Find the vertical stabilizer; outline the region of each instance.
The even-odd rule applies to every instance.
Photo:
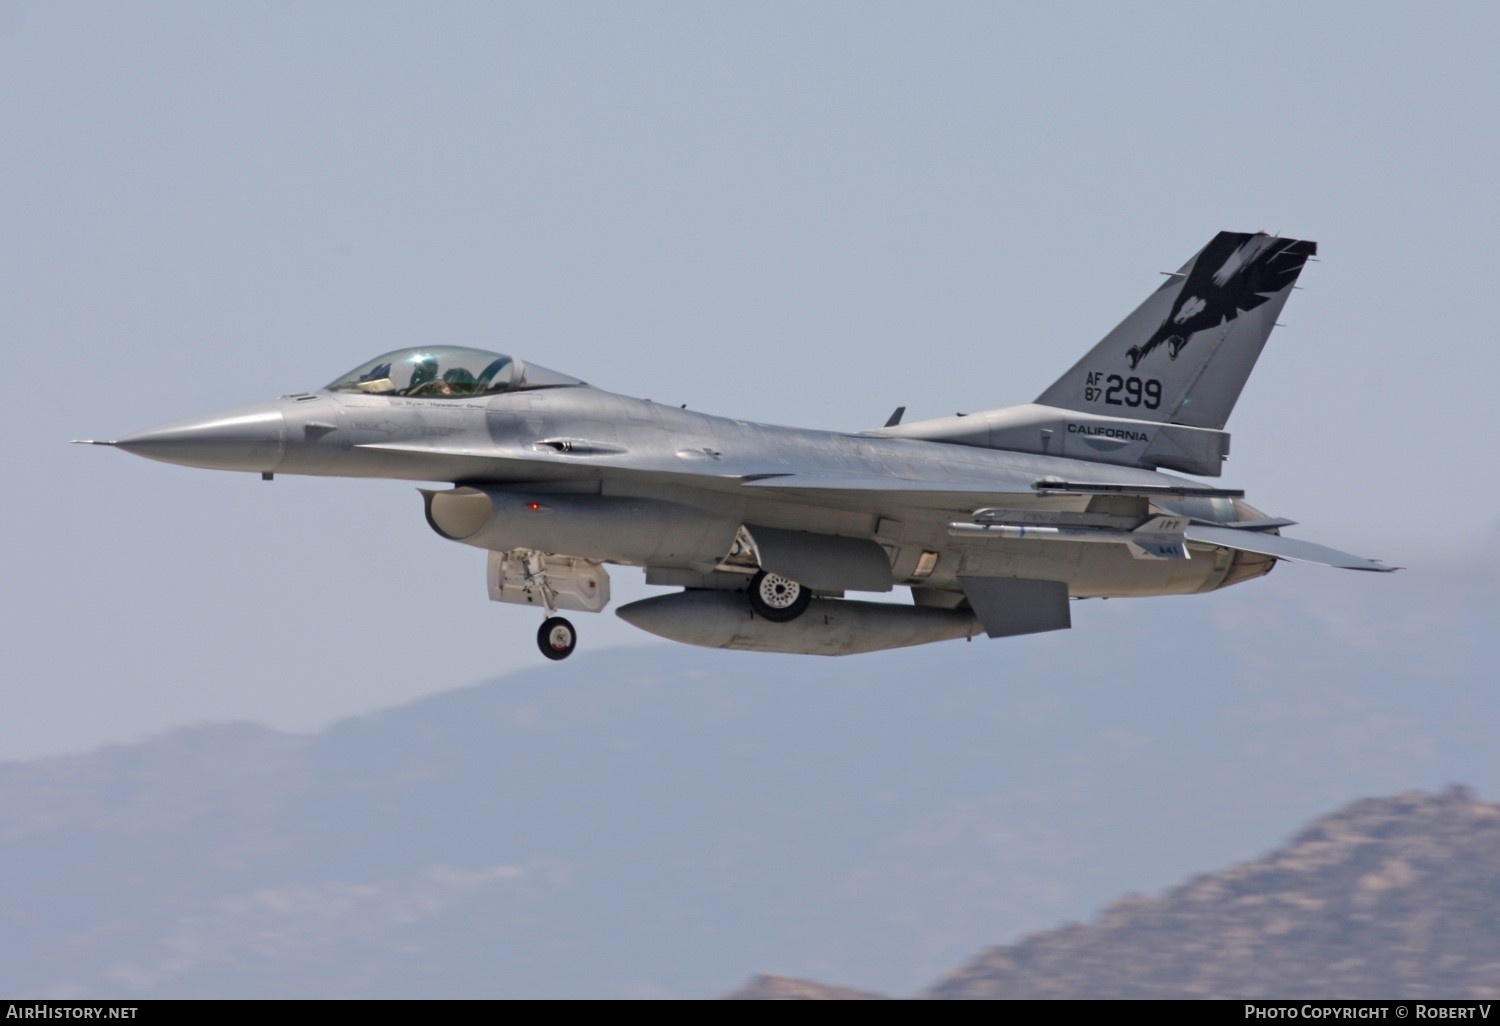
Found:
[[[1257,234],[1221,232],[1036,401],[1040,405],[1112,416],[1222,430],[1306,260],[1317,252],[1314,242]]]

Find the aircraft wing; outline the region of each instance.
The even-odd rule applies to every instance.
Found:
[[[601,475],[632,474],[716,489],[745,488],[829,506],[862,509],[886,504],[940,510],[975,509],[1003,500],[1013,506],[1048,505],[1068,495],[1128,494],[1144,499],[1175,496],[1213,495],[1238,496],[1242,492],[1196,487],[1104,482],[1068,482],[1055,479],[1037,480],[1036,474],[1021,470],[987,479],[957,477],[945,480],[918,480],[888,476],[754,472],[750,468],[727,466],[683,469],[680,465],[650,462],[628,467],[608,460],[593,464]],[[1387,572],[1398,568],[1311,542],[1280,536],[1261,530],[1192,523],[1185,530],[1186,540],[1296,561],[1312,562],[1339,568]],[[482,449],[449,448],[439,443],[375,444],[361,446],[384,451],[466,458],[479,464],[506,465],[515,468],[581,464],[549,453],[487,453]]]
[[[1389,572],[1400,569],[1377,561],[1356,556],[1319,544],[1258,531],[1193,523],[1186,528],[1185,535],[1188,540],[1289,560],[1311,562],[1338,568],[1382,572]]]

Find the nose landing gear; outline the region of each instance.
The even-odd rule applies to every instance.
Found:
[[[559,609],[600,612],[610,600],[609,576],[601,563],[581,557],[560,555],[529,549],[489,552],[488,578],[490,599],[540,607],[545,618],[536,636],[539,650],[548,660],[559,661],[572,654],[578,642],[577,630],[570,621],[557,615]]]
[[[577,639],[576,630],[569,620],[559,616],[549,616],[542,624],[537,634],[537,643],[542,654],[549,659],[555,661],[567,658],[576,649]]]

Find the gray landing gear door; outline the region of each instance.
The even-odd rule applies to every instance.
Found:
[[[1066,629],[1071,627],[1067,584],[1061,582],[992,577],[961,577],[959,581],[987,636],[994,638]]]
[[[894,587],[890,559],[879,543],[869,540],[765,527],[747,524],[746,529],[752,538],[759,557],[759,568],[818,591],[857,591],[888,592]]]
[[[537,606],[545,610],[549,616],[556,610],[599,612],[610,602],[609,576],[602,564],[582,558],[549,554],[535,550],[518,549],[505,552],[490,551],[487,576],[490,600]]]

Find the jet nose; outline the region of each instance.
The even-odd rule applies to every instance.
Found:
[[[211,469],[270,472],[281,462],[285,449],[285,422],[280,407],[269,404],[261,404],[195,418],[180,420],[126,436],[114,443],[117,447],[146,458],[187,466]]]

